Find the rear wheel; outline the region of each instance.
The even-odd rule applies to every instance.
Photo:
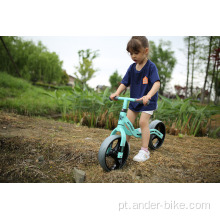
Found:
[[[117,135],[111,135],[103,141],[99,150],[98,157],[99,162],[101,166],[105,171],[109,171],[119,169],[123,167],[128,157],[129,153],[129,147],[127,141],[125,144],[124,151],[123,149],[123,154],[122,158],[118,158],[118,152],[121,152],[121,148],[120,144],[121,140],[121,136]]]
[[[151,122],[149,128],[152,129],[156,129],[161,133],[163,134],[163,138],[162,139],[155,134],[150,134],[149,146],[148,147],[153,150],[155,150],[161,147],[163,143],[165,138],[166,132],[165,126],[163,122],[159,120],[155,120]]]

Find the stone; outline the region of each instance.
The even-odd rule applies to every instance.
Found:
[[[35,161],[40,163],[44,162],[44,157],[43,156],[39,156],[37,160]]]
[[[86,173],[85,172],[74,167],[74,172],[75,182],[78,183],[83,183],[85,180]]]

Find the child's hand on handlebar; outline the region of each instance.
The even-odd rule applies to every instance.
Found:
[[[117,96],[118,96],[120,95],[116,93],[112,93],[114,94],[111,94],[109,98],[113,101],[116,99],[113,99]]]
[[[144,105],[147,105],[149,101],[151,98],[151,96],[148,95],[144,96],[141,98],[136,100],[138,101],[141,101],[142,100]]]

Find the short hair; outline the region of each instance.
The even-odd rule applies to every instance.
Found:
[[[141,48],[149,48],[149,44],[148,39],[144,36],[132,36],[132,37],[128,43],[127,46],[126,50],[129,52],[140,52]]]

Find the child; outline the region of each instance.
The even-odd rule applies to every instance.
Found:
[[[134,62],[128,69],[126,74],[121,82],[121,84],[118,88],[116,92],[111,95],[110,97],[113,101],[115,96],[119,96],[126,87],[130,86],[130,98],[138,98],[138,100],[143,100],[143,104],[135,102],[130,102],[129,107],[127,114],[128,119],[134,124],[136,118],[139,112],[141,112],[141,116],[139,122],[142,134],[142,145],[141,149],[137,155],[133,159],[134,161],[141,162],[145,161],[150,158],[150,153],[148,150],[148,145],[150,137],[149,120],[153,112],[153,111],[157,109],[158,91],[160,87],[160,79],[158,73],[157,67],[153,62],[148,59],[149,47],[148,39],[143,36],[133,36],[130,40],[127,45],[127,50],[130,54],[131,58]],[[131,136],[127,136],[127,141],[129,144],[130,137]],[[150,99],[150,104],[146,105],[149,101]]]

